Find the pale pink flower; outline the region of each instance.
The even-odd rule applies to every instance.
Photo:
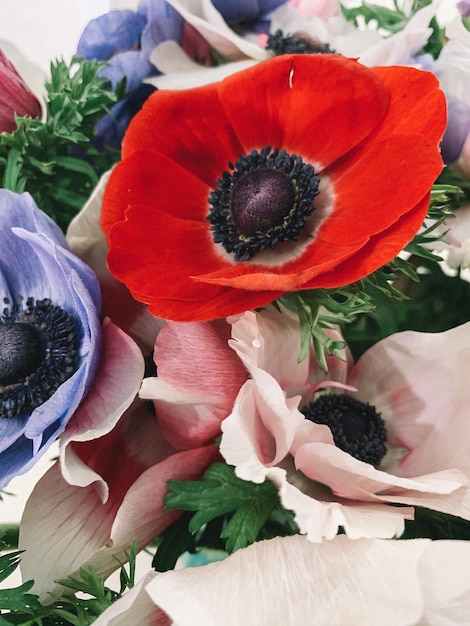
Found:
[[[101,366],[92,388],[64,431],[60,444],[60,459],[36,485],[27,503],[21,523],[19,544],[24,551],[21,564],[24,580],[35,579],[33,591],[46,601],[51,600],[51,594],[59,594],[62,588],[53,581],[78,573],[79,568],[92,564],[104,577],[119,567],[118,558],[122,563],[135,538],[139,551],[178,517],[181,512],[165,510],[163,500],[168,491],[167,479],[195,480],[201,476],[205,469],[220,457],[214,445],[198,445],[198,433],[194,431],[193,444],[188,436],[186,449],[173,447],[161,434],[156,416],[142,400],[135,399],[144,373],[143,355],[136,344],[116,326],[108,322],[104,328],[104,349]],[[181,425],[177,421],[172,427],[178,432]]]
[[[347,625],[374,626],[455,626],[468,624],[470,608],[470,586],[467,575],[470,558],[470,543],[463,541],[433,541],[422,539],[404,541],[382,540],[351,540],[341,535],[330,541],[315,545],[299,535],[262,541],[238,551],[223,561],[195,568],[180,569],[162,574],[150,573],[133,589],[106,611],[94,622],[94,626],[126,626],[133,623],[142,626],[221,626],[239,626],[245,624],[252,626],[294,626],[310,624],[317,626],[343,626]]]
[[[419,9],[402,30],[390,36],[384,36],[377,30],[371,28],[361,29],[356,27],[340,14],[325,17],[313,14],[309,15],[303,14],[290,3],[277,9],[273,14],[270,32],[280,29],[287,35],[301,33],[329,47],[337,53],[347,56],[357,58],[363,64],[369,67],[384,65],[416,65],[413,55],[426,44],[432,31],[428,24],[436,11],[432,5]]]
[[[283,506],[294,511],[301,532],[315,542],[335,536],[341,526],[350,537],[391,537],[402,533],[405,520],[413,516],[413,509],[392,504],[420,506],[470,519],[470,494],[468,484],[470,473],[468,410],[470,396],[467,375],[470,352],[470,325],[464,325],[440,334],[405,332],[391,336],[373,346],[354,366],[346,354],[345,361],[331,359],[328,377],[322,372],[313,357],[299,364],[296,360],[300,350],[298,321],[274,309],[268,309],[260,313],[248,312],[233,321],[231,346],[240,357],[250,374],[236,398],[232,413],[222,424],[221,452],[227,463],[235,466],[238,477],[256,482],[269,478],[278,485]],[[359,406],[340,410],[348,444],[334,443],[340,432],[306,418],[302,412],[315,399],[315,410],[330,420],[343,396],[359,401]],[[352,443],[370,420],[386,427],[386,439],[377,458],[367,458],[364,449],[355,452]],[[382,419],[360,416],[366,402],[376,409]],[[370,442],[370,435],[364,435],[364,441]]]
[[[340,14],[340,3],[336,0],[289,0],[286,5],[293,7],[303,16],[315,16],[324,19]]]

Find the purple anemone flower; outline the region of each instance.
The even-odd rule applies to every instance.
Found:
[[[158,73],[149,60],[152,50],[160,43],[166,40],[182,41],[185,20],[164,0],[141,0],[136,11],[128,10],[113,10],[89,22],[84,30],[77,47],[77,54],[88,60],[94,59],[104,61],[108,61],[109,65],[102,70],[101,75],[109,79],[114,89],[124,77],[126,81],[127,97],[110,110],[110,114],[103,118],[97,128],[98,146],[108,146],[118,149],[124,133],[131,118],[141,107],[154,88],[143,84],[143,79]]]
[[[38,209],[30,195],[26,193],[20,195],[0,188],[0,294],[3,304],[0,320],[0,488],[6,486],[11,478],[28,470],[46,450],[65,426],[89,388],[98,364],[101,345],[101,333],[99,317],[100,295],[98,281],[92,270],[69,251],[64,237],[57,225]]]
[[[465,101],[460,100],[453,96],[447,94],[448,121],[441,145],[441,151],[443,159],[446,164],[451,164],[459,158],[466,140],[470,132],[470,106]]]
[[[256,32],[268,32],[271,19],[272,12],[280,6],[285,3],[285,0],[241,0],[237,3],[232,0],[212,0],[213,5],[222,15],[227,23],[231,24],[235,23],[244,25],[246,29]]]

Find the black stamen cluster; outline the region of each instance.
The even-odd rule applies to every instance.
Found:
[[[53,305],[49,299],[37,300],[29,297],[24,304],[22,299],[12,305],[8,299],[4,300],[6,306],[0,319],[0,352],[1,356],[0,379],[0,418],[10,418],[27,414],[50,398],[57,389],[76,371],[79,362],[80,330],[77,320],[59,306]]]
[[[326,425],[330,428],[336,446],[360,460],[375,466],[379,465],[387,451],[386,443],[387,439],[387,433],[384,421],[373,405],[359,400],[347,394],[326,394],[321,396],[302,409],[302,411],[306,418],[316,423]]]
[[[300,156],[267,146],[260,151],[254,150],[249,155],[242,155],[235,164],[229,163],[229,168],[233,171],[224,171],[221,178],[217,181],[217,188],[211,192],[208,201],[211,207],[207,218],[210,223],[215,243],[221,243],[226,251],[234,254],[236,260],[248,261],[259,251],[272,249],[281,241],[297,241],[303,228],[314,209],[314,199],[318,192],[320,178],[315,172],[313,166],[303,162]]]
[[[269,34],[266,48],[274,53],[275,57],[286,54],[321,54],[334,52],[328,45],[314,39],[304,32],[299,32],[292,35],[286,35],[280,28],[273,34]]]

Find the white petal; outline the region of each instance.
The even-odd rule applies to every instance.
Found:
[[[357,540],[353,542],[342,535],[329,542],[314,545],[300,535],[260,542],[237,552],[224,561],[197,568],[190,568],[165,573],[152,580],[147,587],[148,595],[180,626],[238,626],[245,624],[252,626],[297,626],[311,624],[318,626],[342,626],[349,625],[372,626],[405,626],[417,624],[423,612],[423,599],[417,573],[417,562],[430,543],[427,539],[409,542]],[[468,556],[470,546],[466,546]]]
[[[269,53],[258,45],[250,42],[236,34],[227,24],[220,13],[216,9],[210,0],[168,0],[168,4],[172,6],[207,40],[209,44],[228,60],[240,60],[247,57],[260,61],[268,58]]]

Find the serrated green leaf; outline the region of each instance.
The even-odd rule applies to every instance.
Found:
[[[244,547],[255,540],[270,513],[279,505],[278,491],[274,484],[268,480],[260,484],[242,480],[235,475],[234,468],[224,463],[214,463],[199,481],[168,481],[168,487],[172,492],[165,497],[165,506],[170,510],[178,509],[195,512],[189,524],[189,531],[195,533],[208,522],[224,515],[232,514],[230,519],[223,531],[223,536],[227,541],[226,548],[228,552]]]
[[[40,606],[38,598],[36,595],[30,594],[28,593],[35,581],[28,581],[18,587],[9,589],[0,589],[0,610],[21,611],[28,613],[32,613],[32,609],[36,608]]]

